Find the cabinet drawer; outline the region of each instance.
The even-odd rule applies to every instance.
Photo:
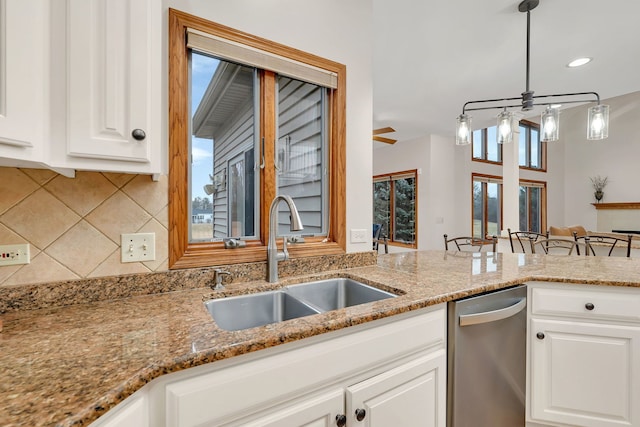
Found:
[[[532,315],[546,315],[576,317],[598,320],[611,320],[640,322],[640,289],[605,286],[570,285],[557,285],[562,287],[556,290],[550,284],[544,286],[531,288],[530,301]]]

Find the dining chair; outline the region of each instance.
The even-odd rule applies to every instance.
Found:
[[[450,243],[452,243],[451,250],[471,252],[478,252],[487,251],[496,252],[497,244],[497,236],[494,235],[487,239],[483,239],[472,237],[456,237],[449,239],[447,234],[444,234],[444,240],[445,250],[450,250]]]
[[[531,253],[531,247],[530,242],[532,239],[534,243],[540,239],[545,239],[549,238],[549,233],[541,234],[536,232],[528,231],[516,231],[512,232],[508,227],[508,232],[511,249],[513,253]]]
[[[598,256],[621,256],[630,257],[631,251],[632,235],[622,236],[624,235],[604,234],[590,234],[583,236],[578,236],[574,231],[574,240],[585,244],[587,255]]]
[[[530,240],[530,245],[531,253],[535,254],[564,255],[573,255],[574,253],[579,256],[578,244],[576,241],[560,238],[547,238],[543,239],[540,239],[536,241]]]
[[[385,253],[388,254],[389,252],[388,245],[388,241],[386,236],[383,231],[383,224],[373,223],[373,250],[377,252],[379,249],[379,244],[382,243],[385,249]]]

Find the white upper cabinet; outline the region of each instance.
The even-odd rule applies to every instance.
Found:
[[[150,174],[163,174],[165,150],[161,128],[161,74],[162,4],[155,0],[0,0],[0,166],[47,167],[72,177],[75,169]]]
[[[7,159],[12,159],[39,162],[44,160],[44,143],[48,119],[48,68],[49,57],[47,48],[49,27],[49,0],[0,0],[0,161],[0,165],[4,165]]]
[[[102,169],[113,169],[129,172],[160,173],[161,155],[161,139],[160,110],[161,96],[160,77],[161,3],[156,0],[67,0],[67,155],[75,158],[104,159],[110,162],[90,162],[68,159],[67,166],[103,165]]]

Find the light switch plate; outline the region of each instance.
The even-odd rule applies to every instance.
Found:
[[[21,264],[30,264],[30,248],[28,243],[23,244],[3,245],[0,246],[0,266],[16,265]]]
[[[367,230],[365,229],[351,229],[350,238],[351,243],[364,243],[366,242]]]
[[[134,262],[143,262],[155,260],[155,233],[136,233],[132,234],[121,234],[121,263]]]

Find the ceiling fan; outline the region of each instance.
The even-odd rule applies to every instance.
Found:
[[[397,141],[398,140],[380,136],[378,135],[385,134],[395,132],[395,131],[396,130],[391,127],[383,127],[385,128],[374,129],[372,139],[375,141],[381,142],[389,144],[393,144],[397,142]]]

